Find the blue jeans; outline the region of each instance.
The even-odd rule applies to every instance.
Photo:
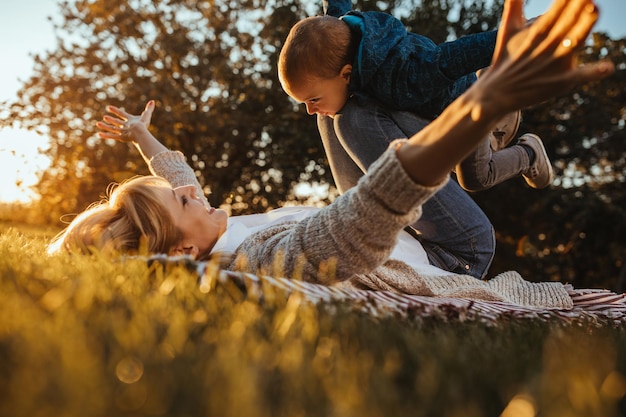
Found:
[[[484,213],[459,185],[451,179],[442,189],[424,204],[422,217],[412,225],[429,258],[430,263],[445,270],[462,274],[468,274],[481,279],[486,276],[495,251],[495,237],[493,227]],[[354,186],[369,166],[374,161],[387,149],[390,142],[396,139],[408,138],[426,126],[429,122],[409,112],[388,110],[371,100],[363,98],[352,98],[334,118],[318,116],[318,127],[336,185],[341,193]]]
[[[470,191],[479,191],[484,190],[511,178],[518,177],[530,167],[530,162],[528,154],[523,148],[522,145],[516,144],[507,147],[496,152],[493,152],[488,138],[486,138],[472,153],[455,168],[457,179],[464,189]]]

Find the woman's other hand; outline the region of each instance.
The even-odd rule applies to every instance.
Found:
[[[122,109],[114,106],[107,106],[107,111],[112,114],[103,116],[103,121],[97,122],[96,126],[101,130],[97,135],[102,139],[112,139],[123,142],[133,142],[144,133],[148,130],[155,105],[154,100],[150,100],[146,105],[144,110],[139,116],[128,113]]]
[[[155,108],[155,104],[154,100],[150,100],[146,105],[143,112],[140,116],[133,115],[115,106],[108,106],[107,110],[111,114],[103,116],[103,121],[99,121],[96,125],[101,131],[97,133],[100,139],[111,139],[122,142],[133,143],[147,162],[156,154],[169,150],[162,144],[150,133],[149,128],[153,112]]]
[[[601,79],[613,73],[614,65],[608,60],[579,65],[577,61],[578,47],[582,46],[598,18],[598,12],[593,0],[555,0],[549,10],[528,26],[523,13],[524,0],[505,0],[502,23],[498,32],[492,64],[465,93],[447,107],[441,115],[402,146],[396,152],[404,168],[416,183],[424,185],[435,185],[447,177],[454,167],[481,143],[499,120],[507,114],[565,93],[579,83]]]

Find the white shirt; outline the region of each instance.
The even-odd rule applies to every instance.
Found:
[[[321,209],[310,207],[284,207],[262,214],[235,216],[229,218],[226,231],[218,240],[211,253],[221,252],[233,254],[239,245],[249,236],[254,233],[267,227],[287,221],[299,221],[315,213]],[[390,256],[391,259],[403,261],[418,271],[423,270],[429,263],[427,255],[420,242],[404,230],[400,232],[398,241]]]

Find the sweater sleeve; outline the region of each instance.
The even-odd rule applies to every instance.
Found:
[[[339,17],[343,15],[352,9],[352,5],[351,0],[323,0],[323,8],[324,14],[335,17]]]
[[[397,85],[398,93],[401,97],[416,90],[426,101],[457,84],[460,91],[454,93],[454,99],[468,88],[476,79],[475,72],[490,65],[495,47],[497,32],[492,31],[467,36],[437,45],[426,37],[414,34],[406,40],[388,64],[396,79],[403,74],[407,78],[405,85],[401,80]],[[410,45],[403,51],[404,44]],[[402,91],[408,88],[408,93]]]
[[[389,78],[394,81],[391,90],[391,104],[397,108],[416,112],[426,118],[436,118],[453,101],[467,90],[476,80],[476,71],[490,65],[495,46],[496,32],[494,31],[464,37],[452,42],[448,42],[438,45],[430,44],[419,36],[410,36],[411,40],[406,42],[413,44],[411,49],[414,53],[407,58],[406,53],[395,54],[393,58],[389,60],[389,67],[392,74]],[[375,87],[380,91],[385,91],[385,85],[380,85],[380,80]]]
[[[174,188],[187,185],[195,185],[197,196],[203,200],[207,201],[203,190],[198,181],[192,168],[187,163],[184,155],[178,151],[166,151],[157,154],[152,157],[148,163],[150,172],[154,175],[165,178]]]
[[[362,17],[364,27],[359,58],[357,77],[351,78],[351,90],[360,90],[375,97],[384,104],[396,109],[412,111],[425,118],[435,118],[455,99],[470,87],[476,80],[476,71],[490,65],[495,47],[497,32],[491,31],[462,37],[454,41],[437,44],[430,38],[414,32],[408,33],[400,20],[387,14],[375,12],[363,13],[352,12],[348,14]]]
[[[454,80],[489,66],[491,64],[497,36],[497,31],[489,31],[465,36],[453,41],[443,43],[439,45],[439,69],[449,79]]]
[[[399,232],[408,225],[416,221],[421,214],[421,205],[441,187],[443,183],[435,187],[424,187],[414,183],[406,173],[397,158],[395,148],[390,148],[371,167],[358,184],[329,205],[314,215],[287,227],[268,228],[248,238],[238,249],[237,258],[233,267],[255,273],[300,277],[307,281],[327,284],[337,280],[345,280],[357,274],[369,273],[385,262],[396,244]]]

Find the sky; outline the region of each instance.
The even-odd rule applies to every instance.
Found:
[[[0,94],[0,102],[14,100],[22,82],[27,80],[32,72],[33,64],[33,54],[40,54],[55,47],[53,25],[48,17],[57,18],[59,11],[57,0],[20,0],[4,2],[0,16]],[[33,198],[35,194],[28,188],[37,182],[37,173],[47,168],[47,159],[40,154],[38,150],[47,148],[48,139],[17,128],[0,129],[0,202],[27,201]],[[606,32],[613,38],[626,37],[626,0],[595,0],[602,12],[595,30]],[[525,11],[527,17],[533,17],[544,12],[551,2],[547,0],[527,0]]]
[[[58,14],[59,9],[55,0],[22,0],[16,1],[4,2],[0,16],[0,89],[0,102],[14,100],[23,81],[27,80],[32,72],[33,62],[32,54],[50,50],[55,46],[53,24],[46,17]],[[35,194],[31,192],[29,187],[37,182],[37,173],[48,166],[47,159],[39,154],[39,149],[43,149],[47,146],[48,140],[33,133],[18,129],[5,129],[0,130],[0,202],[27,201],[33,198]]]

